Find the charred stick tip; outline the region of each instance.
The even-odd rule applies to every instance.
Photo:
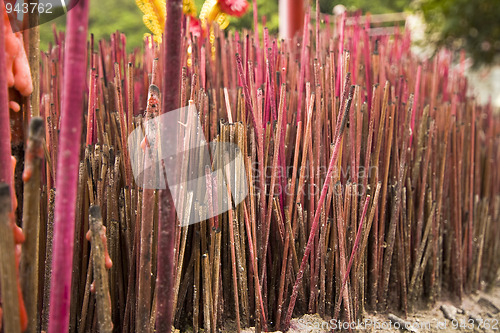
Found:
[[[41,117],[33,117],[30,122],[29,131],[29,135],[35,137],[37,137],[42,136],[44,128],[44,123]]]
[[[91,218],[97,219],[101,219],[101,211],[99,206],[90,206],[89,210],[89,214]]]
[[[0,183],[0,199],[5,200],[10,200],[10,189],[8,185],[4,183]]]

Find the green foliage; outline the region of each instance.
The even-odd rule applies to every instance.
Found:
[[[437,46],[445,46],[455,50],[465,49],[468,54],[472,57],[476,66],[484,64],[491,64],[495,62],[500,62],[500,26],[499,22],[500,14],[500,6],[498,0],[483,0],[479,1],[461,0],[423,0],[420,6],[425,18],[427,25],[428,38]]]
[[[40,46],[43,51],[47,50],[49,42],[53,42],[53,37],[52,28],[54,24],[58,30],[64,30],[66,20],[66,16],[64,15],[63,15],[51,21],[49,21],[41,24],[39,28],[40,34]]]
[[[142,13],[136,5],[134,0],[117,1],[115,0],[90,0],[89,27],[89,33],[93,33],[97,41],[103,38],[109,39],[110,35],[118,30],[126,35],[127,39],[127,46],[129,50],[142,45],[144,34],[149,32],[143,23],[142,18]],[[64,15],[54,20],[41,25],[40,29],[41,49],[46,50],[49,42],[53,41],[53,36],[52,27],[55,23],[57,30],[65,30],[66,16]]]
[[[109,35],[117,30],[125,34],[127,38],[127,43],[131,47],[137,47],[142,45],[144,34],[149,32],[142,20],[143,14],[136,5],[134,0],[119,1],[115,1],[91,0],[89,20],[89,26],[90,32],[94,33],[96,39],[109,38]]]
[[[341,4],[345,6],[349,11],[362,10],[363,13],[369,12],[373,14],[378,14],[396,12],[401,12],[407,9],[411,1],[409,0],[346,0],[342,1],[324,0],[319,1],[321,12],[331,14],[333,9],[335,5]]]
[[[257,0],[257,10],[259,17],[259,25],[262,25],[262,20],[265,15],[266,18],[266,26],[269,30],[270,33],[278,33],[279,29],[279,15],[278,0]],[[240,18],[231,18],[230,21],[231,23],[229,27],[231,29],[239,30],[246,29],[253,29],[253,5],[252,0],[246,0],[250,3],[249,9],[245,15]]]

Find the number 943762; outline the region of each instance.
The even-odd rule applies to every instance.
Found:
[[[475,319],[477,320],[469,319],[468,321],[461,319],[463,320],[457,320],[455,319],[451,321],[452,327],[454,329],[472,329],[476,328],[478,329],[495,330],[499,330],[499,328],[498,319]]]
[[[5,4],[5,8],[7,13],[9,14],[13,12],[20,14],[34,13],[38,12],[40,14],[52,14],[52,3],[29,3],[19,0],[14,4],[7,2]]]

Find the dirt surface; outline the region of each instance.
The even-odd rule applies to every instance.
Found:
[[[347,326],[351,326],[353,332],[371,332],[375,333],[398,332],[484,332],[489,333],[500,332],[500,281],[491,290],[478,292],[465,296],[461,302],[442,301],[438,302],[430,308],[417,310],[405,319],[400,313],[376,314],[366,313],[363,319],[355,323],[328,321],[323,320],[316,314],[312,315],[308,314],[291,321],[290,333],[318,333],[329,332],[340,326],[345,327],[341,331],[348,332]],[[245,333],[255,332],[253,327],[241,331]]]
[[[455,332],[488,333],[500,333],[500,280],[489,290],[478,291],[463,297],[462,301],[450,301],[442,300],[429,307],[416,310],[405,319],[403,313],[391,313],[381,314],[365,313],[363,319],[352,323],[331,320],[326,322],[317,314],[306,314],[299,318],[292,319],[288,333],[306,333],[349,332],[348,327],[351,326],[351,331],[365,333],[412,332],[416,333],[433,332],[451,333]],[[227,321],[221,332],[233,333],[237,331],[234,321]],[[242,333],[255,333],[254,327],[241,330]],[[181,333],[177,328],[174,333]],[[192,332],[192,330],[185,330],[184,332]],[[273,333],[280,333],[280,330]]]

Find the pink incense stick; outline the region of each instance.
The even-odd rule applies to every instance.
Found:
[[[2,71],[0,74],[0,135],[2,139],[0,141],[0,183],[6,183],[11,187],[12,170],[11,169],[11,139],[9,113],[8,88],[7,87],[6,60],[5,45],[5,37],[3,30],[0,34],[0,71]],[[4,28],[4,16],[2,11],[0,14],[0,29]],[[1,5],[3,7],[3,1]]]
[[[415,121],[415,116],[418,111],[419,91],[421,76],[422,67],[420,64],[418,67],[416,81],[415,90],[414,97],[415,95],[414,102],[414,111],[412,114],[411,125],[410,140],[409,144],[411,148],[412,143]]]
[[[256,58],[257,56],[256,63],[257,74],[256,76],[257,86],[260,86],[263,82],[264,81],[262,77],[263,75],[262,51],[261,51],[259,35],[258,26],[258,18],[257,1],[253,0],[253,6],[254,40],[254,44],[256,47]]]
[[[306,61],[307,63],[306,47],[308,40],[308,28],[310,17],[310,13],[308,9],[304,18],[303,35],[302,39],[301,62],[301,68],[300,72],[298,92],[299,92],[298,98],[297,113],[297,123],[301,121],[302,107],[302,97],[304,89],[305,75]]]
[[[67,332],[69,325],[72,270],[75,216],[81,142],[81,135],[83,104],[83,93],[85,85],[87,44],[88,14],[89,0],[81,0],[68,13],[67,21],[66,46],[64,64],[64,93],[62,97],[61,127],[57,169],[54,230],[52,272],[49,317],[49,332]]]
[[[175,281],[174,272],[175,220],[176,213],[171,194],[167,184],[167,188],[160,191],[159,208],[160,214],[158,230],[158,257],[161,258],[157,263],[157,302],[156,331],[169,333],[172,329],[172,325],[174,305],[172,301],[174,292],[174,285]],[[168,14],[166,18],[164,42],[163,67],[163,82],[166,84],[163,86],[162,113],[170,112],[178,108],[180,95],[181,41],[182,12],[183,4],[182,0],[168,0],[166,5]]]

